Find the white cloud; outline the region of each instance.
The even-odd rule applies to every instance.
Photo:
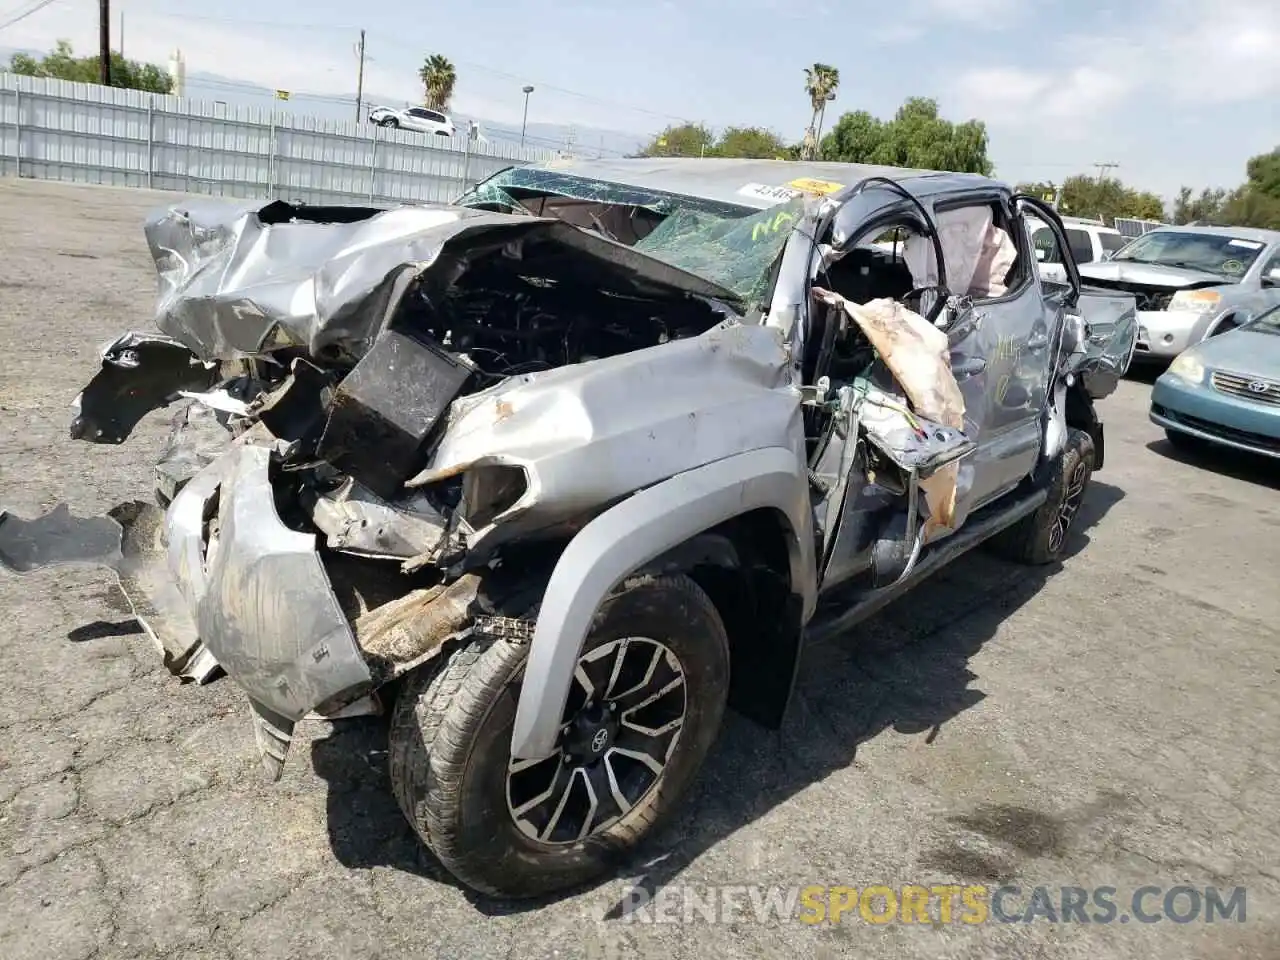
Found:
[[[1008,66],[994,55],[990,64],[965,68],[948,81],[941,97],[944,111],[983,118],[991,132],[993,155],[1004,176],[1021,179],[1062,176],[1085,171],[1096,159],[1122,159],[1125,179],[1170,195],[1181,182],[1239,183],[1247,156],[1280,134],[1273,105],[1280,89],[1280,4],[1271,0],[1149,0],[1123,29],[1116,18],[1099,18],[1106,31],[1057,37],[1043,44],[1043,66]],[[1176,131],[1180,124],[1192,123],[1214,131],[1222,110],[1247,108],[1257,103],[1257,122],[1247,130],[1221,129],[1212,144],[1186,143]]]
[[[1280,92],[1280,6],[1268,0],[1238,0],[1230,7],[1208,0],[1148,0],[1150,15],[1134,26],[1142,34],[1131,37],[1116,35],[1066,37],[1056,44],[1057,65],[1037,70],[980,66],[962,72],[954,84],[954,102],[967,114],[989,117],[991,125],[1043,124],[1083,118],[1095,118],[1130,105],[1158,109],[1170,106],[1242,102]]]
[[[898,6],[892,8],[890,18],[870,27],[871,37],[879,43],[897,44],[910,42],[941,26],[959,24],[970,28],[1005,29],[1027,12],[1022,0],[903,0]]]
[[[956,80],[951,96],[961,115],[987,118],[990,126],[1017,124],[1050,128],[1060,135],[1069,133],[1072,128],[1064,125],[1094,117],[1118,103],[1130,90],[1130,81],[1118,72],[1086,64],[1055,72],[1003,67],[974,68],[965,72]]]
[[[1016,13],[1021,5],[1019,0],[923,0],[922,6],[926,12],[936,16],[958,21],[989,23],[999,25],[1002,20]]]

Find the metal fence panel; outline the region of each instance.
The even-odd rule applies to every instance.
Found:
[[[506,167],[550,159],[552,151],[426,135],[351,121],[325,120],[264,109],[225,105],[97,85],[0,73],[0,175],[157,189],[242,198],[277,198],[314,203],[369,203],[380,205],[454,200],[468,185]]]
[[[1115,229],[1124,236],[1130,238],[1135,238],[1167,224],[1161,221],[1116,217],[1113,222]]]

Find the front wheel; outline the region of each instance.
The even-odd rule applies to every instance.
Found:
[[[1096,457],[1093,439],[1086,431],[1072,428],[1068,432],[1066,443],[1049,476],[1046,501],[1035,511],[989,540],[992,551],[1014,562],[1035,565],[1051,563],[1060,559],[1064,553],[1070,531],[1091,479]]]
[[[526,643],[488,638],[461,646],[435,667],[411,676],[394,710],[390,738],[390,774],[399,805],[423,841],[453,875],[480,892],[511,897],[539,896],[577,885],[606,872],[673,808],[698,771],[718,732],[727,700],[729,672],[728,641],[721,618],[707,595],[687,576],[635,577],[613,594],[598,611],[576,667],[555,754],[541,760],[511,762],[510,739],[528,651]]]
[[[379,125],[385,127],[397,127],[400,125],[396,117],[386,117],[379,121]]]

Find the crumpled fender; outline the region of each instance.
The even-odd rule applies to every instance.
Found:
[[[776,508],[787,518],[791,533],[789,546],[792,588],[803,595],[803,616],[807,620],[816,604],[814,544],[807,478],[803,460],[795,450],[772,446],[732,456],[680,474],[633,495],[595,518],[571,541],[555,567],[541,603],[516,711],[511,748],[513,758],[528,759],[548,756],[553,752],[574,670],[593,618],[604,599],[628,574],[695,535],[739,515],[761,508]]]
[[[218,364],[201,362],[193,352],[177,340],[157,333],[127,332],[101,350],[102,367],[73,402],[75,415],[70,426],[70,438],[93,443],[123,443],[146,414],[175,400],[184,391],[205,391],[218,379]]]

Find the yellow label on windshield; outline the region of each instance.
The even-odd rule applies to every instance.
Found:
[[[807,193],[813,193],[824,195],[836,192],[843,189],[844,185],[839,183],[809,178],[799,178],[789,182],[788,186]]]

